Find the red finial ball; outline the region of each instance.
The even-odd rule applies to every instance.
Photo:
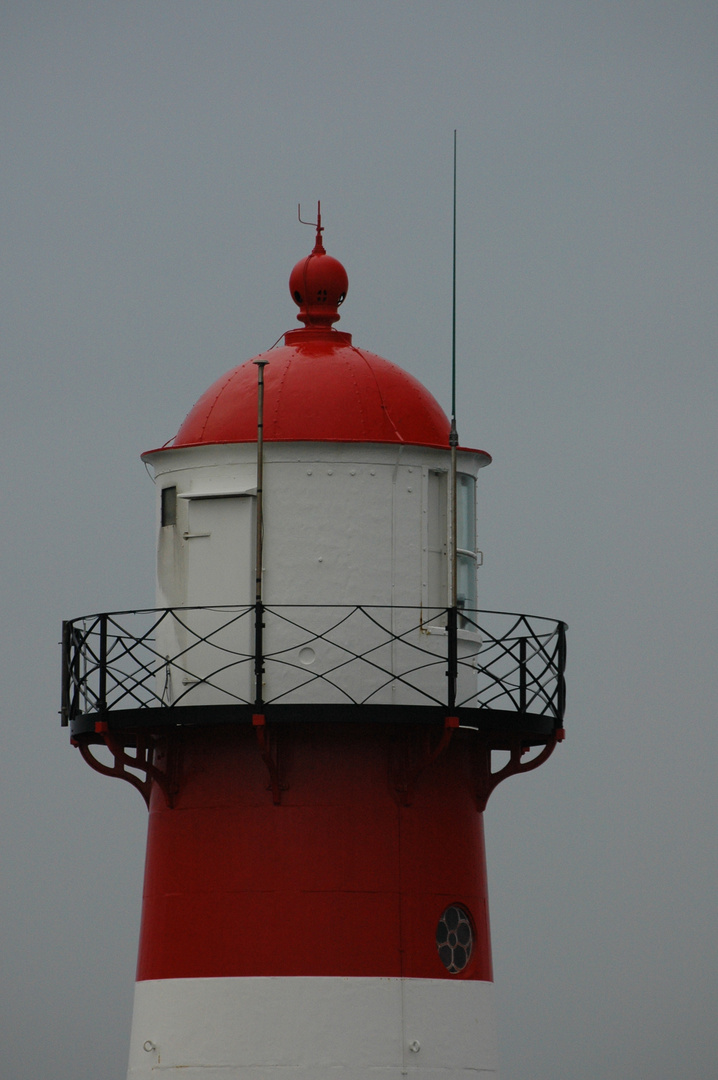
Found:
[[[348,290],[348,276],[342,264],[334,258],[326,254],[321,238],[322,226],[319,217],[316,243],[312,253],[297,263],[290,274],[289,287],[293,299],[300,309],[297,319],[309,327],[329,327],[340,318],[337,310],[345,298]]]

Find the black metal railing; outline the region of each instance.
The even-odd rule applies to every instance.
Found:
[[[560,727],[565,708],[565,623],[539,617],[500,612],[441,609],[352,605],[258,605],[144,610],[88,615],[63,624],[62,715],[64,725],[84,716],[101,716],[152,709],[174,709],[174,723],[182,723],[182,706],[237,705],[257,710],[273,706],[323,705],[439,707],[451,713],[463,709],[547,718],[553,728]],[[256,640],[262,641],[262,655],[257,655]]]

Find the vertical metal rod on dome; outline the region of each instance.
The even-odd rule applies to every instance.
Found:
[[[450,477],[451,499],[451,542],[450,546],[451,578],[450,604],[447,623],[448,647],[447,666],[448,688],[448,705],[450,712],[455,709],[458,672],[457,634],[458,619],[457,614],[457,568],[458,564],[457,549],[457,458],[458,436],[456,424],[456,189],[457,133],[455,128],[454,134],[453,179],[453,246],[452,269],[452,380],[451,403],[451,422],[449,442],[451,452]]]
[[[255,687],[255,708],[261,708],[263,699],[263,676],[264,672],[263,651],[263,573],[262,569],[264,529],[263,518],[263,441],[264,383],[264,367],[269,363],[266,359],[258,358],[252,362],[257,366],[257,404],[258,408],[257,423],[257,452],[256,471],[257,491],[255,547],[255,638],[254,661]]]

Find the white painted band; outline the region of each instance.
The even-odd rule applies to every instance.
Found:
[[[268,1080],[269,1076],[290,1080],[366,1080],[371,1074],[381,1080],[399,1080],[410,1075],[425,1080],[498,1080],[492,983],[476,981],[375,978],[307,977],[261,978],[174,979],[146,981],[136,985],[128,1080],[164,1076],[187,1080]]]

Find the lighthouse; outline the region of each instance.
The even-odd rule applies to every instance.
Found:
[[[335,326],[349,286],[346,271],[325,249],[320,215],[313,250],[292,269],[288,285],[301,323],[277,345],[219,378],[190,410],[172,441],[141,456],[155,477],[157,517],[157,594],[153,607],[83,616],[63,624],[62,718],[78,751],[95,770],[131,783],[148,803],[149,823],[128,1078],[339,1080],[498,1076],[483,821],[487,798],[500,780],[539,767],[563,737],[565,625],[554,619],[478,609],[476,483],[490,456],[454,443],[450,421],[432,395],[405,370],[359,346]]]

